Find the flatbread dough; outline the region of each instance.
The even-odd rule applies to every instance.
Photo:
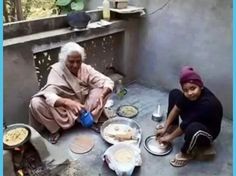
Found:
[[[93,138],[87,135],[82,135],[75,137],[70,145],[70,150],[75,153],[80,154],[86,153],[90,151],[94,146],[94,143]]]
[[[3,140],[4,144],[8,145],[9,146],[14,146],[19,144],[23,142],[27,137],[29,132],[28,131],[28,130],[22,127],[18,127],[20,128],[15,128],[8,131],[4,134]]]
[[[114,156],[115,160],[120,164],[127,164],[133,161],[134,157],[134,153],[131,149],[127,148],[120,148],[122,149],[117,149],[119,150],[115,151]]]
[[[104,130],[104,134],[107,136],[119,141],[130,140],[134,139],[135,135],[134,128],[133,130],[130,126],[123,124],[109,124]]]

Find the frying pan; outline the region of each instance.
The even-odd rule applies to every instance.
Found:
[[[21,143],[11,146],[8,145],[3,142],[3,149],[6,150],[10,150],[20,146],[24,144],[28,141],[29,141],[31,135],[31,131],[29,127],[19,124],[15,124],[8,126],[4,125],[5,130],[4,128],[3,138],[4,136],[8,131],[18,128],[23,128],[27,130],[28,131],[28,135],[27,136]]]

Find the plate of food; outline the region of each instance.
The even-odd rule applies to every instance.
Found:
[[[16,147],[18,147],[22,145],[27,142],[30,138],[31,133],[30,129],[27,126],[15,124],[9,126],[4,130],[3,139],[4,149],[12,149]]]
[[[101,127],[101,135],[105,141],[106,141],[111,144],[115,144],[120,142],[124,142],[133,144],[137,144],[139,145],[141,141],[141,129],[137,122],[131,119],[129,119],[122,117],[115,117],[104,122],[102,126]]]
[[[138,146],[135,146],[131,144],[121,143],[117,143],[108,148],[105,152],[103,156],[104,159],[107,163],[109,167],[110,168],[115,171],[117,175],[132,175],[132,173],[135,167],[137,166],[141,166],[142,162],[141,153],[141,151]]]
[[[123,105],[119,107],[118,107],[117,111],[117,115],[122,116],[120,117],[132,118],[136,116],[137,116],[138,112],[139,112],[137,107],[136,107],[132,105]]]

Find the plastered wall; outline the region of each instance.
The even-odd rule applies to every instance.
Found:
[[[154,87],[163,90],[168,91],[174,88],[180,88],[178,81],[179,77],[179,72],[182,66],[189,65],[195,68],[201,75],[205,85],[213,91],[221,101],[223,105],[225,117],[232,119],[232,60],[232,0],[144,0],[129,0],[130,5],[140,6],[146,8],[146,15],[139,18],[128,19],[129,25],[128,30],[130,31],[125,40],[131,37],[130,43],[126,43],[126,49],[124,53],[127,72],[135,80],[147,86]],[[102,3],[94,0],[89,0],[87,5],[91,8],[95,8]]]

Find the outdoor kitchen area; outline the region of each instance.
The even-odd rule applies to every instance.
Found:
[[[190,176],[213,176],[231,176],[233,172],[233,136],[232,89],[232,37],[231,24],[232,2],[228,0],[224,1],[176,1],[154,1],[110,0],[110,20],[104,20],[100,2],[88,1],[86,5],[91,9],[85,12],[68,15],[61,15],[33,20],[27,20],[9,23],[3,25],[4,77],[3,162],[3,176],[130,176],[166,176]],[[180,155],[187,140],[187,130],[177,134],[179,128],[182,129],[185,121],[184,113],[178,111],[187,96],[184,89],[194,89],[183,86],[190,83],[199,88],[199,97],[209,89],[219,101],[223,109],[219,122],[220,126],[217,134],[209,137],[209,145],[191,148],[199,134],[193,135],[192,140],[189,145],[191,149],[191,158]],[[69,116],[66,110],[58,111],[60,107],[66,108],[67,101],[62,101],[63,105],[58,106],[59,99],[51,104],[51,95],[46,91],[49,85],[62,85],[64,100],[76,95],[86,86],[90,86],[88,93],[102,84],[112,87],[107,94],[104,87],[100,93],[95,93],[94,96],[104,95],[102,100],[96,97],[97,104],[102,101],[103,106],[98,118],[86,99],[74,109],[70,109],[74,114],[67,120],[53,121],[58,124],[63,123],[68,120],[70,126],[61,128],[54,134],[49,127],[44,125],[44,120],[51,124],[50,120],[57,114]],[[63,47],[69,45],[84,49],[86,57],[84,60],[83,50],[78,50],[80,57],[80,68],[88,65],[85,70],[90,70],[98,75],[93,78],[87,77],[83,80],[82,76],[77,78],[66,60],[62,62]],[[183,83],[183,69],[186,65],[192,67],[187,74],[194,73],[195,78]],[[178,88],[184,97],[176,99],[175,106],[171,107],[171,93]],[[175,112],[179,112],[180,117],[179,126],[175,127],[170,119]],[[63,63],[70,72],[58,73],[56,63]],[[31,120],[39,111],[33,103],[39,103],[42,109],[41,116],[36,117],[36,121]],[[77,18],[86,18],[85,26],[79,27],[76,23]],[[51,83],[53,68],[59,76]],[[49,106],[45,109],[39,101],[39,96]],[[68,85],[72,87],[74,93],[59,79],[60,75]],[[75,58],[73,51],[65,58]],[[218,122],[215,117],[214,123],[215,127]],[[99,83],[99,75],[103,81]],[[215,107],[214,114],[218,112]],[[88,83],[84,80],[92,80]],[[73,103],[69,106],[75,107]],[[50,118],[46,118],[49,113]],[[190,100],[194,102],[199,100]],[[165,132],[161,133],[164,128]]]

